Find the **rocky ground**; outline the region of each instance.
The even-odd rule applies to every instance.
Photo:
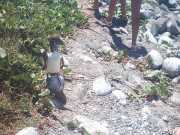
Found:
[[[163,18],[163,14],[179,14],[180,5],[178,0],[175,7],[173,3],[169,5],[162,0],[163,5],[159,6],[156,5],[156,10],[153,5],[158,3],[152,0],[152,4],[145,4],[141,7],[145,7],[149,6],[149,8],[143,8],[141,12],[148,19],[148,24],[145,30],[141,26],[141,29],[138,40],[138,48],[135,50],[129,50],[123,44],[121,41],[128,43],[131,38],[130,34],[125,34],[113,31],[113,29],[106,26],[102,21],[95,18],[93,11],[89,9],[92,6],[88,0],[78,0],[79,5],[89,18],[88,27],[81,29],[76,29],[73,37],[66,43],[67,49],[67,53],[64,57],[66,67],[72,70],[69,81],[66,81],[65,90],[64,90],[68,100],[64,110],[54,109],[53,114],[47,118],[43,128],[39,129],[41,134],[46,135],[115,135],[123,135],[127,134],[132,135],[168,135],[173,134],[173,129],[180,126],[180,122],[179,107],[172,104],[167,97],[149,101],[147,97],[144,96],[144,86],[150,82],[146,80],[145,73],[146,67],[149,61],[144,59],[148,58],[152,61],[149,64],[154,71],[161,71],[160,68],[168,74],[172,78],[178,76],[180,72],[178,62],[180,61],[179,56],[180,41],[178,37],[179,27],[177,16],[174,17],[173,23],[169,23],[172,19],[160,22],[159,19]],[[120,50],[124,49],[128,50],[123,56],[125,57],[119,63],[121,56],[121,51],[119,52],[111,48],[117,48],[117,46]],[[178,88],[168,86],[170,93],[178,89]],[[157,25],[156,29],[151,23],[156,20]],[[175,83],[177,87],[178,82],[176,77]],[[130,30],[129,24],[126,29]],[[168,66],[170,62],[171,67]],[[37,133],[30,133],[33,135]],[[165,57],[171,57],[168,59]]]

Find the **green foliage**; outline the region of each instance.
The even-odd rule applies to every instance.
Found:
[[[156,95],[163,96],[167,96],[168,94],[168,90],[169,80],[167,76],[163,73],[161,72],[159,72],[151,78],[151,80],[153,84],[145,86],[145,92],[149,95],[154,95],[152,96]]]
[[[63,69],[64,74],[67,75],[73,71],[69,68],[64,68],[66,69]]]
[[[124,50],[119,51],[117,57],[116,58],[118,61],[118,63],[122,62],[123,59],[127,57],[127,53],[128,53],[126,49]]]
[[[0,95],[1,93],[5,94],[0,102],[0,108],[5,108],[22,112],[26,112],[29,111],[27,107],[31,105],[32,98],[28,97],[35,97],[40,103],[41,99],[43,102],[42,109],[46,106],[44,103],[49,104],[44,101],[48,101],[43,96],[43,100],[38,96],[42,89],[40,85],[42,82],[42,72],[41,49],[48,50],[48,39],[50,35],[57,34],[62,37],[67,36],[72,33],[74,26],[80,26],[84,24],[87,20],[78,9],[76,0],[1,0],[0,3],[0,74]],[[50,107],[47,108],[49,112]]]
[[[85,23],[86,20],[77,7],[77,4],[75,0],[68,1],[62,0],[8,0],[4,1],[0,1],[0,33],[1,37],[0,39],[1,43],[0,47],[4,49],[7,53],[6,57],[0,59],[0,70],[2,74],[0,76],[0,80],[10,89],[16,91],[18,88],[18,93],[25,92],[29,91],[27,89],[33,90],[38,81],[41,76],[40,72],[41,70],[41,62],[40,58],[41,54],[41,49],[48,50],[48,36],[52,34],[56,34],[65,35],[69,34],[74,26],[79,26]]]

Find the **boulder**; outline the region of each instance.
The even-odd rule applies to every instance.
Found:
[[[154,69],[157,69],[161,67],[163,62],[163,58],[159,52],[155,50],[151,50],[148,54],[147,57],[148,55],[147,59],[148,57],[148,62],[150,66]]]
[[[104,96],[110,94],[112,92],[111,85],[105,78],[104,76],[99,76],[101,77],[96,78],[93,83],[93,89],[94,91],[97,96]]]
[[[21,130],[17,133],[15,134],[18,135],[39,135],[38,130],[37,132],[37,128],[31,127],[27,127]]]
[[[166,58],[163,62],[162,69],[171,77],[175,77],[179,75],[180,75],[180,59],[175,57],[168,57],[170,58]]]
[[[78,115],[79,116],[75,116],[75,117],[71,123],[73,123],[74,126],[82,130],[82,134],[85,135],[109,135],[109,132],[107,127],[106,127],[107,125],[103,123],[100,123],[96,121],[89,119],[88,118],[84,116]]]

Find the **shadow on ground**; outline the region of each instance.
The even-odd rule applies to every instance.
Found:
[[[147,52],[146,48],[140,45],[135,47],[136,48],[128,48],[127,45],[125,45],[122,41],[122,35],[120,38],[119,34],[117,37],[117,32],[114,31],[113,28],[124,27],[127,25],[127,21],[120,19],[122,18],[117,18],[113,17],[112,22],[112,24],[110,25],[106,25],[108,24],[104,23],[105,18],[101,16],[98,10],[95,10],[94,15],[98,21],[96,21],[96,24],[101,26],[102,27],[106,27],[108,28],[110,32],[109,34],[111,35],[113,42],[111,45],[112,48],[117,51],[120,50],[127,50],[128,54],[128,56],[132,58],[136,58],[144,56],[146,56],[148,52]]]

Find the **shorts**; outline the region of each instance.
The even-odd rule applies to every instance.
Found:
[[[46,79],[47,87],[50,91],[52,93],[56,95],[57,94],[63,91],[64,87],[64,79],[61,75],[57,74],[48,74]]]

